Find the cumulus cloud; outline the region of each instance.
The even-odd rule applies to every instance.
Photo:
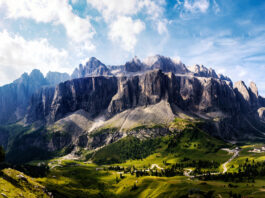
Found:
[[[122,44],[122,48],[128,51],[134,50],[133,49],[136,44],[137,40],[136,36],[145,29],[145,25],[142,21],[138,20],[133,21],[130,17],[120,16],[122,17],[118,17],[118,19],[111,24],[110,29],[109,36],[111,40],[120,42]]]
[[[30,1],[26,0],[7,0],[9,1],[4,0],[0,0],[0,8],[1,6],[6,8],[6,17],[11,19],[15,19],[22,18],[32,19],[39,23],[52,23],[55,25],[63,25],[69,38],[74,42],[78,44],[86,50],[92,50],[95,46],[91,43],[91,39],[94,37],[95,31],[90,22],[89,18],[82,18],[73,13],[72,8],[68,3],[68,1],[56,0],[48,1],[50,0],[34,0]]]
[[[137,35],[145,28],[144,22],[139,19],[134,19],[137,14],[142,13],[147,15],[147,19],[151,20],[155,25],[154,25],[159,34],[167,33],[167,20],[163,16],[164,8],[163,10],[163,5],[165,5],[165,0],[100,0],[102,1],[94,0],[87,0],[87,3],[99,11],[103,17],[106,23],[108,23],[110,29],[109,38],[113,41],[119,40],[122,44],[124,49],[128,51],[132,51],[137,43]],[[127,20],[130,23],[127,25],[123,22]],[[130,24],[134,28],[128,28]],[[117,29],[120,25],[121,29]],[[126,31],[123,30],[126,29]]]
[[[24,72],[29,72],[36,67],[46,74],[49,70],[56,71],[62,71],[69,72],[66,67],[61,67],[62,65],[66,66],[67,63],[65,61],[68,55],[68,53],[64,50],[60,50],[50,45],[47,39],[43,38],[35,40],[27,41],[22,37],[15,34],[10,34],[5,30],[0,33],[0,61],[1,73],[0,71],[1,84],[9,83],[15,78],[20,75]]]

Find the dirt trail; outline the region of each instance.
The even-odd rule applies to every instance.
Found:
[[[239,155],[239,150],[234,149],[230,151],[233,153],[233,156],[226,162],[222,165],[223,169],[223,173],[222,171],[223,174],[227,172],[227,164],[229,163]]]
[[[224,150],[230,153],[233,153],[233,156],[226,161],[226,162],[222,164],[223,170],[222,174],[223,172],[223,174],[227,172],[228,168],[227,170],[227,164],[229,163],[239,155],[240,150],[236,149],[231,149],[233,150],[228,149],[224,148],[226,149],[221,149]],[[191,169],[187,169],[184,171],[184,175],[188,177],[192,178],[195,176],[190,175],[192,171]],[[220,172],[218,173],[211,173],[211,175],[214,175],[222,173]],[[199,176],[203,176],[204,174],[200,175],[196,175]]]

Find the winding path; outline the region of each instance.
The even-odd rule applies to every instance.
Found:
[[[222,172],[223,174],[227,172],[228,168],[227,170],[227,164],[229,163],[239,155],[240,150],[236,149],[231,149],[233,150],[227,149],[222,149],[230,153],[233,153],[233,156],[226,161],[222,166],[223,168],[223,172]],[[187,169],[184,171],[184,175],[190,178],[194,178],[194,176],[190,175],[192,171],[191,169]],[[218,173],[210,173],[211,175],[215,175],[220,173],[220,172]],[[198,176],[203,176],[204,174],[200,175]]]
[[[230,151],[233,153],[233,156],[226,162],[222,165],[223,169],[223,173],[222,171],[223,174],[227,172],[227,164],[229,163],[235,158],[239,155],[239,150],[234,149]]]

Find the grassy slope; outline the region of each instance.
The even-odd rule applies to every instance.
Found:
[[[102,169],[105,167],[92,163],[86,163],[78,161],[69,161],[59,159],[50,161],[53,167],[47,177],[34,179],[35,181],[46,187],[56,197],[155,197],[178,197],[186,195],[192,191],[200,197],[213,189],[215,196],[224,198],[229,197],[229,192],[237,193],[254,198],[265,197],[265,178],[257,178],[254,183],[236,183],[237,187],[229,187],[227,183],[220,181],[209,181],[205,182],[197,180],[191,180],[185,176],[163,177],[146,176],[137,178],[135,175],[128,174],[124,174],[125,178],[116,180],[121,175],[114,171],[106,171]],[[191,160],[213,160],[222,163],[232,156],[223,151],[219,148],[232,146],[212,137],[197,128],[196,124],[183,120],[176,120],[170,127],[174,129],[172,135],[148,142],[136,140],[132,138],[124,139],[108,146],[98,151],[93,158],[96,162],[97,158],[101,160],[111,158],[118,159],[119,163],[115,164],[121,166],[134,166],[138,168],[150,167],[151,164],[157,164],[162,167],[170,166],[174,163],[179,162],[185,157]],[[253,154],[246,151],[252,146],[245,146],[241,152],[239,157],[232,161],[230,165],[234,163],[236,165],[247,157],[250,159],[255,156],[255,160],[264,160],[265,154]],[[21,189],[15,186],[11,187],[5,180],[2,186],[9,186],[11,193],[15,192],[20,193]],[[134,152],[134,159],[129,159],[130,152]],[[137,188],[132,190],[135,183]],[[34,197],[34,193],[27,191]],[[141,148],[135,153],[137,147]],[[231,167],[228,171],[234,171]],[[108,163],[112,161],[105,160]],[[10,194],[11,197],[15,195]],[[3,191],[0,186],[1,192]]]
[[[147,167],[155,163],[162,167],[166,164],[171,164],[179,162],[185,157],[191,160],[208,160],[222,163],[228,160],[231,155],[227,154],[228,153],[219,149],[225,147],[230,147],[231,145],[212,137],[200,130],[197,126],[199,123],[189,121],[181,119],[177,119],[171,124],[170,128],[173,129],[172,135],[161,137],[154,139],[141,140],[132,137],[128,137],[105,147],[96,152],[92,159],[95,163],[102,164],[120,164],[123,166]]]
[[[45,178],[40,178],[36,180],[45,186],[57,197],[144,197],[179,197],[183,195],[187,195],[190,191],[200,191],[197,196],[201,198],[200,193],[206,193],[212,190],[214,191],[214,195],[218,196],[219,194],[224,198],[228,198],[230,190],[234,193],[240,193],[241,195],[250,196],[256,198],[260,198],[265,196],[265,182],[264,178],[257,179],[254,184],[240,183],[236,183],[237,187],[229,187],[228,183],[220,181],[209,181],[205,182],[197,180],[191,180],[185,176],[165,177],[146,176],[137,178],[135,175],[125,174],[123,179],[119,179],[119,183],[116,183],[116,177],[119,178],[119,173],[113,171],[97,170],[98,166],[94,164],[87,164],[82,162],[68,161],[62,161],[60,165],[52,169],[48,176]],[[137,189],[133,190],[131,189],[136,183]]]
[[[33,178],[29,177],[22,173],[18,171],[11,169],[5,169],[1,171],[0,180],[0,197],[4,197],[5,194],[8,197],[30,197],[28,198],[50,197],[43,191],[45,191],[45,187],[34,180]]]
[[[265,153],[253,153],[248,151],[255,149],[253,148],[259,148],[265,145],[259,144],[248,144],[250,145],[241,146],[241,150],[242,149],[238,157],[233,160],[233,161],[228,164],[229,171],[227,172],[237,172],[239,164],[244,164],[246,160],[247,158],[249,162],[252,162],[254,160],[256,162],[261,162],[265,161]]]

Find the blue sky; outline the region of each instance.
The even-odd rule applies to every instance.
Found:
[[[233,81],[244,80],[247,85],[251,81],[255,81],[261,94],[265,96],[265,83],[264,79],[265,71],[265,1],[259,0],[134,0],[50,0],[0,0],[0,85],[10,82],[19,77],[23,72],[29,72],[35,67],[45,73],[50,70],[71,73],[77,65],[92,56],[96,57],[106,64],[123,64],[136,55],[142,59],[151,55],[160,54],[179,59],[187,65],[201,64],[213,68],[218,72],[230,76]]]

